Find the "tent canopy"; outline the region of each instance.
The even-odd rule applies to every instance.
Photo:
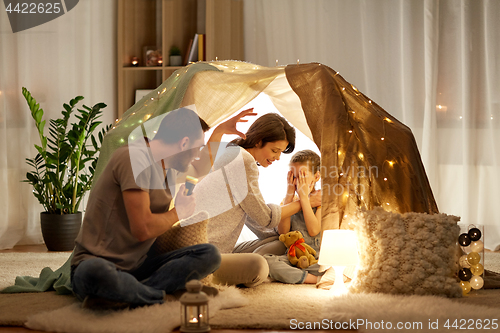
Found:
[[[313,140],[320,150],[322,159],[322,223],[323,229],[348,228],[349,217],[360,207],[371,209],[380,205],[386,210],[403,213],[412,211],[417,212],[438,213],[437,207],[411,130],[392,116],[346,81],[335,71],[325,65],[314,63],[269,68],[243,62],[231,61],[199,62],[178,70],[161,85],[129,109],[106,136],[102,147],[95,178],[99,176],[114,150],[124,144],[132,131],[150,118],[159,116],[177,108],[194,104],[198,113],[210,126],[214,126],[244,106],[261,93],[267,94],[280,113],[295,127]],[[154,137],[153,133],[148,133],[148,137]]]

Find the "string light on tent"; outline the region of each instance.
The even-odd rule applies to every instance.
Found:
[[[388,161],[389,165],[392,167],[394,163],[394,161]]]
[[[362,161],[364,157],[365,156],[361,153],[359,153],[358,156]]]
[[[384,181],[387,181],[387,178],[384,178]]]
[[[386,118],[383,119],[389,123],[392,123],[392,120],[386,117]]]
[[[381,139],[382,141],[386,139],[384,138],[383,136]]]
[[[352,133],[352,130],[347,131],[350,133]]]

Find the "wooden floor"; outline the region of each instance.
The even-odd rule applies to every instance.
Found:
[[[0,253],[23,252],[34,252],[38,253],[49,252],[45,246],[46,245],[19,245],[21,246],[16,246],[12,249],[4,250],[0,250]],[[212,329],[211,332],[214,333],[238,333],[249,332],[256,333],[272,332],[274,333],[295,332],[298,330],[270,330],[250,329],[232,330],[228,329],[220,330],[216,330]],[[36,331],[21,327],[0,326],[0,333],[48,333],[43,331]],[[322,330],[307,330],[308,333],[321,332],[327,332]],[[343,330],[343,332],[356,332],[356,330]],[[172,333],[181,333],[177,330]],[[68,253],[72,253],[69,250]]]

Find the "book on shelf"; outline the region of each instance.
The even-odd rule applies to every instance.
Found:
[[[190,39],[187,55],[187,60],[184,61],[186,65],[192,62],[202,61],[206,60],[206,35],[204,34],[195,34],[193,39],[191,41]]]
[[[185,66],[189,63],[188,62],[189,57],[193,42],[193,39],[190,39],[189,44],[188,42],[188,47],[187,47],[183,62],[184,67]]]
[[[206,35],[204,34],[199,34],[198,43],[198,61],[206,61]]]
[[[197,62],[198,60],[198,37],[199,39],[198,34],[195,34],[189,55],[188,60],[188,64],[192,62]]]

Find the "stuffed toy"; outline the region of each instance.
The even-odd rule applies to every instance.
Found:
[[[304,238],[300,231],[292,231],[285,234],[281,234],[279,238],[280,241],[283,242],[288,249],[287,257],[291,264],[299,268],[304,269],[318,262],[315,257],[316,251],[310,246],[304,242]]]

